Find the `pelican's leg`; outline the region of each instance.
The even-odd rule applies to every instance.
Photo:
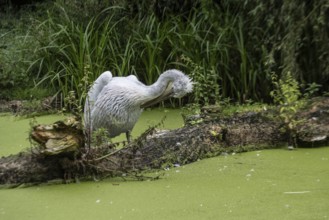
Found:
[[[131,133],[128,129],[128,131],[126,131],[126,137],[129,144],[131,141]]]

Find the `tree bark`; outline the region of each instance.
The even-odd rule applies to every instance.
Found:
[[[158,131],[154,128],[149,129],[137,139],[121,148],[117,148],[115,144],[111,144],[89,148],[84,146],[82,129],[75,120],[67,120],[70,122],[57,122],[52,125],[42,126],[35,126],[30,136],[40,144],[31,151],[0,158],[0,184],[18,185],[28,183],[39,183],[48,182],[56,179],[67,181],[74,179],[87,179],[93,177],[122,176],[131,175],[138,178],[141,170],[157,169],[176,164],[187,164],[203,158],[224,154],[269,148],[282,147],[288,142],[291,134],[283,131],[285,125],[278,115],[278,110],[269,110],[258,112],[237,113],[229,117],[225,117],[218,113],[214,112],[212,108],[204,108],[203,114],[192,119],[182,128],[169,131]],[[313,100],[296,114],[296,118],[299,122],[295,130],[295,139],[299,147],[329,145],[329,98],[318,98]],[[49,147],[49,144],[55,144],[55,146]]]

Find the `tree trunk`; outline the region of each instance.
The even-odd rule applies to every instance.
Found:
[[[139,178],[139,171],[162,168],[176,164],[187,164],[202,158],[224,154],[284,146],[291,137],[291,132],[283,131],[285,127],[276,110],[270,110],[258,112],[239,113],[229,117],[224,117],[219,113],[213,112],[218,108],[204,108],[203,114],[191,120],[182,128],[170,131],[156,131],[156,128],[151,128],[131,143],[121,148],[116,148],[116,144],[111,144],[98,147],[84,147],[83,134],[81,127],[77,121],[70,119],[65,122],[57,122],[52,125],[43,126],[39,125],[34,127],[30,137],[39,143],[32,151],[0,158],[0,184],[17,185],[27,183],[37,183],[48,182],[56,179],[67,181],[74,179],[84,179],[92,177],[121,176],[129,175]],[[307,107],[299,111],[295,119],[299,122],[294,132],[294,138],[298,146],[311,146],[328,145],[329,139],[329,98],[316,98]]]

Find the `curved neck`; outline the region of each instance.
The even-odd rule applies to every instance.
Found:
[[[149,86],[148,85],[150,98],[151,97],[155,98],[164,93],[170,83],[171,83],[175,80],[175,76],[174,72],[169,71],[165,71],[167,72],[162,73],[159,77],[157,81],[153,84]]]
[[[143,108],[151,106],[164,100],[170,97],[172,93],[172,83],[173,83],[175,79],[176,73],[171,71],[167,71],[160,75],[160,76],[157,81],[153,84],[149,86],[147,86],[147,92],[144,97],[141,101],[141,107]]]

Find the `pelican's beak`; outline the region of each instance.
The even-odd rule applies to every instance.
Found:
[[[172,88],[172,83],[170,83],[167,87],[165,91],[162,94],[155,98],[146,102],[141,105],[141,108],[146,108],[158,103],[171,97],[173,93]]]

